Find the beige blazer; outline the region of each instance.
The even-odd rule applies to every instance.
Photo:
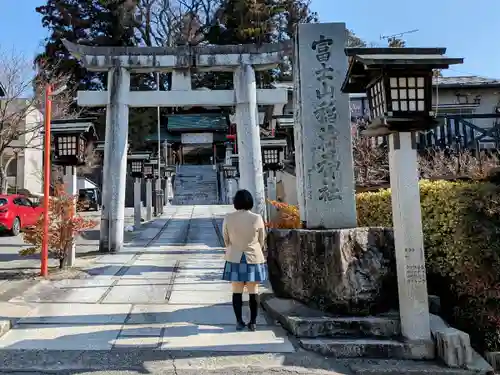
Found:
[[[226,248],[225,257],[226,261],[239,264],[243,253],[244,253],[248,264],[257,264],[266,262],[263,252],[265,245],[265,241],[266,231],[264,222],[261,216],[250,211],[240,210],[229,214],[225,217],[223,225],[223,235]]]

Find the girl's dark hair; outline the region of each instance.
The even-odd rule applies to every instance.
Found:
[[[247,211],[252,209],[254,204],[253,198],[250,192],[246,190],[242,189],[243,190],[238,190],[235,195],[233,201],[234,208],[237,210],[247,210]]]

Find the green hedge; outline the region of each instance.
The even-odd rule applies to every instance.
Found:
[[[480,182],[421,181],[420,188],[425,250],[429,292],[440,296],[444,317],[454,326],[469,333],[473,344],[479,350],[500,350],[500,187],[490,183]],[[372,193],[361,193],[357,195],[358,226],[392,226],[391,201],[390,189]]]

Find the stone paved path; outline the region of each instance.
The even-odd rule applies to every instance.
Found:
[[[232,209],[228,206],[173,206],[168,208],[165,215],[146,230],[120,253],[101,256],[88,271],[90,277],[78,280],[44,281],[30,289],[21,297],[17,297],[9,301],[11,305],[22,309],[29,305],[31,311],[12,329],[0,338],[0,349],[98,351],[125,348],[166,350],[171,351],[191,351],[269,353],[294,353],[295,349],[281,328],[266,321],[265,317],[261,315],[257,332],[235,332],[231,301],[230,285],[220,280],[223,264],[223,250],[219,235],[222,215]]]

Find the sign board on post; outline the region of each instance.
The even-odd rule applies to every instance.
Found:
[[[183,133],[181,136],[181,140],[182,144],[212,144],[213,142],[213,133]]]
[[[296,96],[298,103],[295,114],[295,124],[299,124],[295,134],[296,154],[296,164],[299,168],[297,182],[298,195],[303,204],[301,218],[309,229],[329,229],[350,228],[357,227],[350,115],[349,96],[340,92],[347,68],[347,58],[344,52],[347,34],[344,22],[324,24],[299,24],[296,42],[297,63],[295,74],[299,83]]]

